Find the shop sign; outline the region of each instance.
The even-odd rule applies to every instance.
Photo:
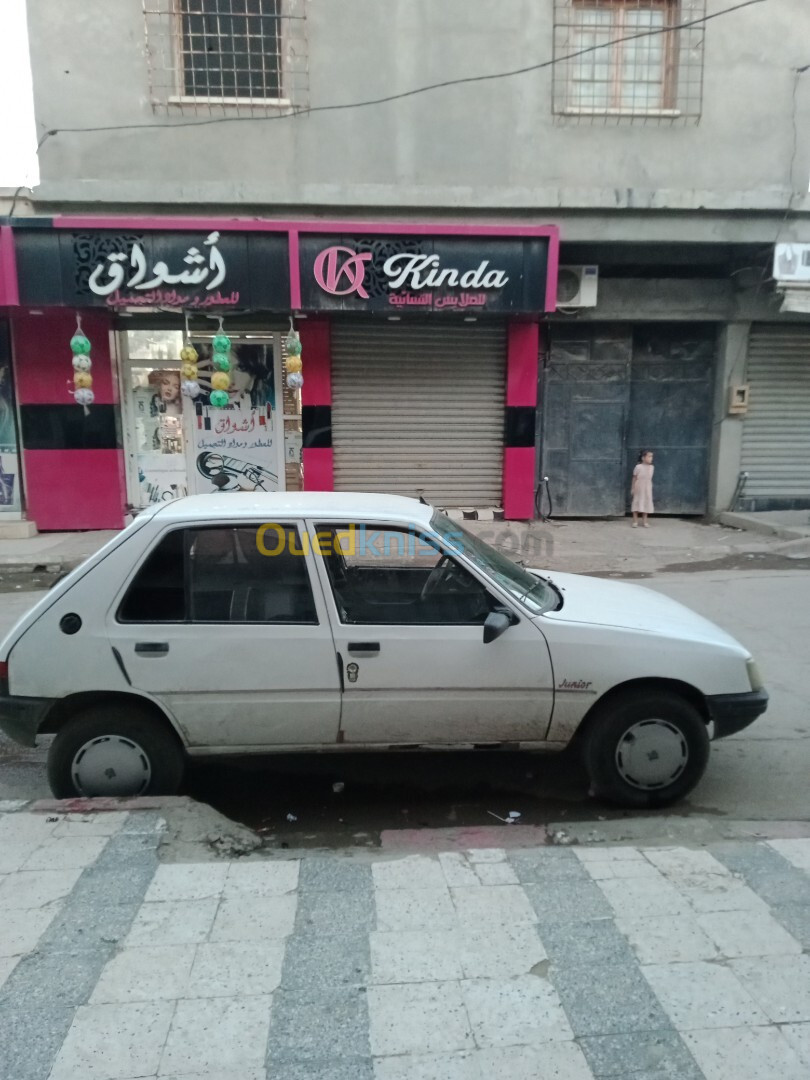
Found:
[[[15,235],[22,304],[81,306],[102,306],[109,309],[152,308],[187,310],[290,310],[288,235],[280,233],[192,232],[168,232],[118,233],[107,231],[79,233],[58,230],[20,229]]]
[[[302,307],[361,311],[465,311],[472,308],[490,312],[543,311],[545,307],[548,242],[545,238],[528,239],[406,238],[397,237],[359,238],[312,237],[301,238]]]

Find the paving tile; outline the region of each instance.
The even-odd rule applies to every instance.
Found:
[[[212,941],[237,941],[282,939],[294,932],[297,898],[294,892],[286,895],[262,896],[248,893],[230,897],[226,896],[220,903],[210,935]]]
[[[223,890],[228,871],[228,863],[207,862],[192,864],[162,864],[157,869],[145,897],[146,902],[198,900],[219,897]]]
[[[0,927],[0,957],[14,957],[29,952],[35,948],[41,936],[57,914],[58,908],[55,904],[47,908],[29,909],[15,909],[7,910],[2,913],[2,923]]]
[[[463,975],[467,979],[484,978],[502,979],[530,973],[535,966],[547,960],[547,953],[534,926],[516,926],[490,929],[465,929],[459,932],[460,958]]]
[[[98,868],[127,872],[135,865],[148,865],[154,873],[158,865],[156,851],[159,838],[155,831],[131,833],[122,828],[117,834],[109,838],[97,859],[96,864]]]
[[[78,837],[111,836],[118,832],[128,817],[127,812],[114,812],[79,814],[68,814],[53,828],[52,837]]]
[[[798,1023],[796,1024],[784,1024],[780,1026],[780,1031],[804,1065],[810,1070],[810,1023]]]
[[[699,874],[729,874],[729,870],[708,851],[701,849],[692,849],[680,847],[672,848],[656,848],[643,848],[643,853],[647,860],[667,876],[677,878]]]
[[[55,815],[50,815],[27,813],[17,813],[0,816],[0,848],[7,843],[18,843],[34,845],[38,845],[46,841],[52,834],[57,825],[61,822],[62,818]]]
[[[377,929],[382,931],[452,929],[457,925],[456,912],[447,887],[428,889],[389,889],[376,891],[374,896],[377,918]]]
[[[374,928],[376,915],[373,892],[370,888],[366,891],[357,890],[332,892],[324,891],[299,891],[295,927],[296,933],[308,932],[333,933],[337,928],[348,934],[366,932]]]
[[[795,867],[810,874],[810,838],[799,838],[797,839],[771,840],[767,844]]]
[[[642,970],[675,1027],[681,1031],[707,1028],[742,1027],[767,1023],[767,1018],[755,1001],[732,972],[722,965],[703,961],[690,963],[645,966]]]
[[[371,887],[372,881],[370,864],[355,862],[346,857],[337,858],[333,856],[309,856],[301,860],[299,874],[299,888],[302,892],[325,891],[330,893],[348,891],[368,891]]]
[[[598,884],[591,879],[583,867],[576,860],[577,876],[549,878],[542,884],[527,884],[522,887],[534,908],[540,926],[552,923],[575,923],[614,917],[614,912]]]
[[[444,852],[439,854],[439,861],[443,872],[446,885],[455,887],[470,886],[479,886],[481,882],[476,870],[476,864],[472,864],[465,854],[458,852]]]
[[[108,944],[104,951],[93,949],[79,949],[57,950],[41,947],[21,958],[0,992],[0,1016],[6,1011],[11,1001],[28,1001],[33,1008],[57,1011],[86,1004],[96,983],[103,965],[112,954],[114,946]],[[32,1029],[32,1038],[37,1026],[37,1014],[33,1013],[27,1020]]]
[[[207,943],[196,947],[196,952],[185,996],[191,998],[231,996],[269,995],[280,985],[285,943],[278,941],[260,942],[259,941],[239,942]]]
[[[144,903],[140,908],[125,941],[126,947],[197,944],[206,940],[213,924],[219,902],[216,898],[204,900]]]
[[[376,1057],[410,1053],[438,1053],[472,1049],[474,1044],[467,1013],[459,984],[455,982],[436,982],[436,983],[371,986],[368,991],[368,1004],[371,1050]]]
[[[479,880],[482,885],[501,885],[518,884],[518,878],[512,867],[506,862],[496,862],[490,863],[483,862],[474,865]]]
[[[810,951],[810,904],[780,904],[772,906],[770,910],[772,915],[802,946],[805,951]]]
[[[19,957],[11,956],[0,957],[0,989],[4,985],[19,961]]]
[[[347,934],[336,931],[332,933],[317,933],[297,934],[287,940],[284,955],[281,984],[285,989],[309,991],[319,988],[340,988],[366,986],[370,979],[369,934]]]
[[[381,1057],[374,1060],[374,1080],[484,1080],[477,1051],[463,1051],[450,1054],[424,1055],[411,1054],[393,1057]]]
[[[83,869],[96,860],[107,843],[107,838],[95,836],[79,837],[74,836],[64,837],[59,836],[48,840],[36,849],[25,862],[24,870],[40,870]]]
[[[96,949],[105,953],[113,946],[124,940],[140,907],[139,898],[125,904],[106,904],[104,895],[89,900],[85,894],[77,895],[78,887],[70,897],[56,905],[56,913],[43,939],[43,944],[48,943],[55,948],[83,950]]]
[[[643,860],[621,860],[617,861],[597,861],[586,864],[587,871],[593,880],[598,881],[611,879],[616,880],[623,880],[629,878],[638,879],[659,880],[661,876],[660,871],[653,865]]]
[[[295,891],[298,885],[299,860],[279,860],[262,862],[230,862],[224,889],[224,896],[230,898],[247,894],[262,897],[280,896]]]
[[[573,878],[581,880],[587,879],[587,875],[580,861],[572,851],[564,849],[535,849],[537,850],[510,851],[507,858],[513,867],[521,883],[545,883],[554,878]]]
[[[91,1004],[170,1000],[185,996],[188,982],[197,947],[192,945],[174,945],[123,949],[109,961],[100,976],[90,999]]]
[[[573,1034],[557,993],[547,979],[530,975],[504,980],[464,980],[460,985],[476,1044],[481,1048],[497,1046],[522,1045],[554,1041],[573,1040]]]
[[[663,1030],[670,1026],[668,1019],[651,988],[637,967],[624,963],[594,967],[579,965],[560,968],[551,966],[550,978],[560,997],[572,1029],[577,1037]]]
[[[735,1027],[716,1030],[700,1030],[685,1033],[684,1038],[707,1080],[799,1080],[807,1080],[807,1070],[790,1044],[775,1027],[754,1027],[746,1030]]]
[[[413,855],[389,861],[375,862],[372,866],[373,885],[376,890],[397,889],[441,889],[446,883],[442,867],[437,859],[419,855]]]
[[[4,875],[22,869],[26,861],[36,852],[37,848],[29,842],[7,842],[0,845],[0,874]]]
[[[775,905],[791,903],[810,904],[810,877],[802,870],[798,869],[769,845],[764,843],[718,845],[718,856],[726,866],[742,878],[767,905]]]
[[[46,999],[39,998],[35,1001],[29,995],[17,995],[13,1002],[5,1003],[3,1009],[3,1029],[0,1041],[0,1076],[5,1080],[43,1080],[49,1076],[54,1061],[75,1016],[75,1007],[56,1008]],[[70,1080],[81,1080],[80,1076]],[[32,1019],[32,1010],[36,1014]]]
[[[235,1080],[232,1070],[223,1071],[218,1070],[214,1072],[209,1071],[179,1074],[172,1076],[161,1076],[160,1080]],[[266,1070],[262,1067],[252,1067],[248,1068],[240,1067],[239,1071],[238,1080],[267,1080]],[[140,1080],[140,1078],[131,1078],[131,1080]]]
[[[586,922],[572,923],[551,923],[543,926],[541,934],[543,944],[552,963],[559,968],[581,965],[587,966],[625,963],[634,964],[634,958],[628,944],[611,919],[600,919]]]
[[[802,945],[791,935],[768,913],[747,910],[741,911],[706,913],[697,917],[697,921],[702,929],[716,944],[721,955],[730,958],[802,953]]]
[[[0,910],[40,908],[64,897],[69,894],[78,880],[81,870],[75,869],[18,871],[5,876],[0,884]]]
[[[776,1023],[810,1021],[810,956],[776,956],[752,959],[731,960],[729,966],[751,995],[765,1011],[771,1020]]]
[[[311,991],[279,990],[274,995],[266,1065],[269,1077],[277,1076],[286,1080],[293,1074],[293,1065],[312,1064],[319,1067],[326,1062],[335,1065],[341,1062],[358,1065],[358,1071],[365,1067],[359,1064],[370,1057],[366,993],[361,988],[347,987],[343,988],[319,988]],[[311,1075],[302,1070],[302,1077]]]
[[[659,1080],[704,1080],[703,1075],[679,1033],[669,1028],[659,1030],[642,1031],[584,1038],[579,1041],[594,1076],[602,1080],[635,1080],[639,1077],[655,1078]],[[744,1080],[739,1076],[734,1080]]]
[[[405,983],[457,980],[463,976],[458,930],[443,931],[419,931],[373,932],[370,937],[371,965],[371,982],[376,984]]]
[[[101,901],[109,906],[131,903],[135,901],[140,904],[154,876],[156,866],[154,857],[150,860],[124,866],[101,866],[100,860],[82,872],[71,895],[71,902],[85,902],[97,904]],[[107,849],[99,858],[103,859]]]
[[[538,1045],[501,1047],[480,1050],[474,1055],[479,1066],[481,1080],[593,1080],[593,1075],[579,1046],[571,1041]]]
[[[174,1074],[226,1071],[241,1077],[243,1067],[260,1067],[264,1064],[271,1010],[271,999],[268,995],[221,1000],[183,1000],[178,1002],[161,1058],[158,1073],[161,1077]]]
[[[501,848],[471,848],[466,851],[466,855],[470,862],[477,864],[484,863],[501,863],[507,861],[507,853],[505,849]]]
[[[582,863],[588,866],[597,863],[612,862],[633,862],[642,866],[646,861],[644,855],[640,850],[632,846],[604,845],[589,847],[577,847],[571,853]]]
[[[626,937],[640,964],[660,964],[715,959],[719,952],[700,924],[700,917],[693,914],[681,916],[662,916],[653,918],[617,919],[617,927]],[[721,913],[704,917],[713,918],[727,918],[736,913]]]
[[[147,1003],[89,1005],[79,1008],[54,1064],[49,1080],[111,1080],[155,1074],[174,1012],[174,1002],[151,1002]]]
[[[371,1058],[356,1058],[336,1060],[332,1059],[299,1061],[288,1059],[271,1061],[268,1066],[267,1080],[374,1080],[373,1064]],[[231,1076],[226,1080],[234,1080]]]
[[[641,916],[664,916],[683,915],[691,910],[685,900],[663,875],[659,875],[656,879],[640,878],[602,880],[598,884],[618,917],[631,918]]]
[[[671,880],[675,883],[678,890],[688,901],[693,910],[699,913],[745,910],[767,913],[767,904],[750,888],[741,880],[729,874],[697,873]]]
[[[483,927],[501,928],[536,924],[537,916],[523,888],[518,885],[497,885],[454,888],[450,890],[459,923],[462,927],[477,929]]]

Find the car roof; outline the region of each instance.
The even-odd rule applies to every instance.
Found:
[[[428,525],[435,509],[414,499],[395,495],[346,492],[227,492],[188,496],[165,504],[154,514],[160,521],[223,518],[271,521],[275,518],[287,516],[317,518],[327,521],[332,518],[353,518],[403,522],[420,526]]]

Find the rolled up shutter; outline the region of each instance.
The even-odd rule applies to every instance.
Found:
[[[761,509],[778,508],[779,501],[788,506],[793,502],[810,499],[810,327],[799,325],[768,326],[756,324],[751,331],[748,354],[747,379],[750,387],[749,408],[744,423],[742,446],[742,470],[748,473],[741,504],[753,509],[758,502]]]
[[[504,324],[455,325],[382,323],[378,324],[335,324],[332,339],[332,425],[336,489],[423,496],[434,505],[483,507],[500,506],[502,483],[506,337]]]

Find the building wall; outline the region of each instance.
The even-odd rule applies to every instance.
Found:
[[[810,165],[810,143],[802,138],[793,154],[794,69],[807,62],[806,43],[810,38],[810,5],[797,0],[753,6],[710,22],[706,30],[703,114],[699,124],[573,122],[551,115],[552,70],[447,89],[372,108],[284,119],[165,129],[151,107],[142,0],[84,0],[54,5],[50,0],[28,0],[38,131],[68,127],[119,126],[122,130],[52,135],[42,147],[40,201],[257,206],[273,205],[510,210],[545,208],[728,210],[784,208],[791,188],[800,194],[793,209],[801,209]],[[553,3],[526,0],[312,0],[305,3],[310,105],[315,106],[373,98],[441,80],[515,69],[553,56]],[[807,131],[810,124],[810,74],[796,87],[796,131]],[[723,0],[708,0],[709,13],[726,6]],[[692,0],[683,0],[683,14],[692,12]],[[146,130],[123,130],[125,125],[146,125]]]

